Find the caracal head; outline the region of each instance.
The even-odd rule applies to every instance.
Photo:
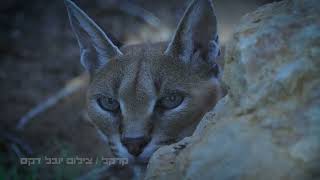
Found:
[[[155,150],[160,147],[177,141],[184,137],[191,135],[194,129],[205,113],[214,106],[221,96],[221,87],[219,80],[221,72],[216,60],[220,52],[218,41],[216,18],[211,0],[196,0],[191,3],[180,22],[171,41],[167,43],[146,44],[126,46],[121,48],[115,46],[102,30],[78,7],[69,0],[65,1],[67,7],[71,24],[80,46],[81,62],[86,69],[90,72],[91,80],[87,95],[87,104],[89,117],[107,136],[111,149],[115,156],[128,158],[132,161],[146,163]]]

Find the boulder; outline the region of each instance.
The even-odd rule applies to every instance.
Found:
[[[223,82],[228,85],[229,93],[216,106],[213,110],[207,113],[192,136],[174,144],[160,148],[152,157],[148,165],[145,179],[215,179],[219,180],[232,179],[264,179],[268,180],[287,179],[320,179],[320,40],[320,3],[316,0],[285,0],[260,7],[255,11],[244,16],[236,28],[232,39],[227,46]]]

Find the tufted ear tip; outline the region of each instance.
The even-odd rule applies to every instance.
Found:
[[[80,9],[73,1],[69,0],[64,0],[64,3],[69,13],[74,10],[76,9]]]
[[[116,47],[110,39],[94,21],[73,2],[70,0],[64,0],[68,13],[71,26],[75,35],[76,35],[80,47],[81,61],[82,64],[88,71],[93,72],[107,63],[109,59],[113,57],[118,55],[122,55],[122,53],[117,46]]]
[[[165,52],[167,54],[173,55],[179,57],[186,62],[190,61],[193,56],[195,52],[200,52],[201,55],[205,54],[206,58],[211,59],[219,55],[219,39],[217,33],[217,19],[214,10],[213,2],[210,0],[194,0],[188,7],[183,16],[178,26],[174,35]]]

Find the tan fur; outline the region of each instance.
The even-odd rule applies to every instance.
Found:
[[[129,158],[130,162],[146,163],[154,151],[164,145],[177,141],[186,136],[191,135],[198,122],[207,111],[215,105],[222,93],[219,81],[221,70],[218,65],[217,58],[220,53],[217,31],[217,21],[211,0],[194,0],[189,6],[179,24],[174,36],[170,42],[126,46],[121,48],[115,46],[97,24],[92,20],[77,6],[69,0],[65,0],[72,27],[80,45],[81,61],[85,68],[90,72],[91,80],[87,94],[87,110],[90,118],[108,138],[111,149],[115,156]],[[160,104],[166,99],[165,103],[174,104],[169,109]]]
[[[146,148],[146,153],[140,154],[141,160],[146,161],[157,148],[170,142],[175,142],[186,136],[191,134],[201,117],[214,105],[221,95],[219,81],[213,77],[209,67],[205,65],[196,69],[190,68],[190,66],[177,59],[163,54],[164,48],[166,43],[157,43],[159,44],[139,45],[129,46],[122,49],[123,55],[110,60],[107,65],[94,75],[88,93],[88,108],[90,117],[101,129],[109,138],[115,144],[123,150],[119,152],[116,148],[116,155],[133,158],[120,143],[121,136],[151,136],[152,140]],[[154,107],[157,100],[168,92],[177,90],[181,91],[186,94],[185,100],[187,104],[179,111],[173,110],[160,114]],[[117,99],[124,104],[121,110],[122,114],[118,117],[113,117],[108,114],[97,107],[94,95],[106,93]],[[120,123],[110,123],[115,121]],[[158,82],[159,87],[155,86]],[[121,125],[122,131],[119,131]]]
[[[90,82],[88,86],[86,105],[89,117],[94,126],[88,126],[84,125],[80,134],[92,135],[92,127],[96,127],[107,136],[109,146],[112,152],[112,156],[128,158],[131,164],[146,164],[150,157],[159,147],[176,142],[187,136],[191,135],[204,114],[214,106],[224,93],[220,80],[221,70],[218,65],[218,57],[220,53],[217,32],[217,23],[211,0],[196,0],[191,3],[178,26],[175,34],[170,42],[163,42],[152,44],[145,44],[125,46],[121,48],[116,47],[99,27],[78,7],[69,0],[65,0],[72,26],[80,45],[81,61],[84,66],[90,73]],[[175,93],[182,98],[181,103],[171,108],[162,108],[159,104],[161,100]],[[117,111],[106,110],[98,103],[102,96],[120,104]],[[133,154],[125,139],[137,139],[143,136],[144,144],[129,144],[136,148],[140,148],[141,152]],[[67,111],[60,116],[69,115],[71,111]],[[93,146],[92,148],[101,148],[101,146]],[[85,99],[82,93],[79,97]]]
[[[81,90],[66,98],[55,107],[40,116],[22,132],[25,138],[40,152],[46,149],[52,149],[51,153],[45,153],[53,156],[61,154],[59,150],[52,142],[56,141],[69,145],[75,156],[94,157],[102,156],[107,157],[121,157],[128,158],[131,164],[135,164],[135,167],[144,167],[150,157],[159,147],[179,141],[183,138],[191,135],[205,113],[212,108],[225,93],[220,82],[221,68],[218,56],[220,49],[218,45],[217,31],[217,24],[211,0],[196,0],[192,2],[178,26],[175,34],[170,42],[161,42],[153,44],[145,44],[125,46],[121,48],[114,46],[104,33],[82,10],[69,0],[65,0],[69,15],[71,24],[80,45],[81,62],[90,74],[90,83],[86,80]],[[159,101],[173,92],[177,92],[183,95],[182,103],[171,109],[163,109],[159,107]],[[113,98],[121,105],[116,113],[108,112],[100,107],[98,100],[101,96]],[[142,153],[132,154],[125,142],[124,138],[135,138],[143,136],[146,140],[146,144],[140,147]],[[102,131],[107,138],[107,146],[96,131]],[[88,120],[85,113],[88,113]]]

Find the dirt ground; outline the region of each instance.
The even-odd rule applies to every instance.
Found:
[[[56,1],[32,0],[25,1],[13,0],[2,0],[0,8],[0,81],[1,87],[0,104],[0,132],[10,132],[14,134],[16,125],[20,118],[32,108],[54,94],[66,84],[70,80],[80,75],[84,71],[79,62],[79,48],[68,21],[66,9],[62,0]],[[92,17],[114,40],[115,44],[128,44],[143,42],[164,41],[170,38],[189,1],[187,0],[165,1],[137,0],[80,0],[75,2]],[[224,0],[214,0],[219,22],[219,30],[222,43],[226,43],[230,37],[232,30],[242,15],[257,8],[261,5],[272,1],[270,0],[244,0],[240,1]],[[153,14],[157,19],[144,19],[130,10],[130,8],[141,8]],[[1,153],[8,150],[1,145],[0,145]],[[38,142],[37,137],[33,137],[35,142],[32,143]],[[128,4],[133,6],[128,8]]]

